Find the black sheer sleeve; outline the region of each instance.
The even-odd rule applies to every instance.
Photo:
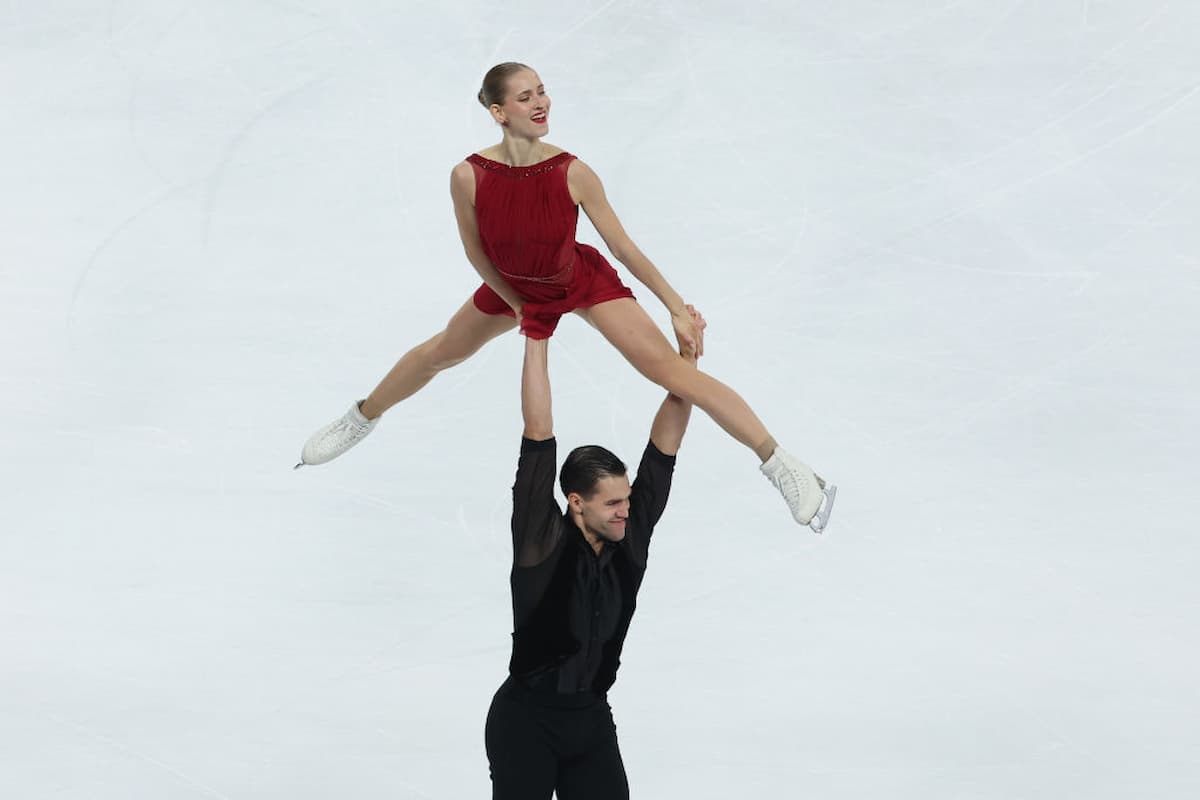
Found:
[[[551,554],[557,544],[560,533],[559,520],[563,513],[554,496],[554,487],[556,472],[556,442],[555,438],[539,441],[523,438],[513,492],[512,530],[515,566],[530,567],[540,563]]]
[[[665,510],[671,487],[676,457],[662,453],[652,442],[648,442],[639,465],[637,475],[631,489],[630,516],[633,527],[640,541],[634,543],[644,557],[653,529]]]

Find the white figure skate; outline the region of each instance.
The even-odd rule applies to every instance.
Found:
[[[788,504],[794,518],[799,524],[808,525],[816,533],[822,533],[828,522],[836,496],[836,485],[828,485],[809,468],[778,446],[769,459],[759,467],[762,472],[780,492]]]
[[[300,463],[296,464],[295,470],[305,465],[316,465],[326,463],[341,455],[360,442],[375,428],[379,418],[368,420],[361,412],[356,401],[342,417],[316,431],[307,441],[302,450]]]

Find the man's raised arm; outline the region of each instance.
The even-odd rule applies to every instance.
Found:
[[[522,373],[521,400],[524,429],[513,492],[512,530],[514,549],[514,563],[518,566],[530,566],[540,563],[552,551],[558,540],[562,512],[554,497],[556,453],[551,412],[551,395],[547,364],[548,340],[535,340],[526,336],[525,351]]]
[[[652,426],[650,438],[655,447],[665,455],[673,456],[677,454],[688,425],[692,409],[692,403],[669,393],[657,412]],[[696,368],[697,356],[695,348],[681,342],[680,354],[692,367]],[[704,325],[703,318],[689,306],[689,311],[702,329]]]
[[[521,403],[524,422],[524,438],[536,441],[548,440],[553,437],[553,429],[551,391],[548,370],[548,347],[549,339],[535,339],[525,336],[525,351],[522,374]]]

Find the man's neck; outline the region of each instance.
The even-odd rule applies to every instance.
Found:
[[[604,546],[604,540],[600,537],[590,532],[583,523],[582,516],[572,513],[572,521],[579,530],[585,540],[591,547],[596,555],[600,554]]]

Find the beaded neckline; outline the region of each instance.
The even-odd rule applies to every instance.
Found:
[[[529,177],[555,169],[561,163],[573,157],[570,153],[563,151],[545,160],[531,165],[515,167],[485,157],[478,154],[471,154],[466,160],[484,169],[513,177]]]

